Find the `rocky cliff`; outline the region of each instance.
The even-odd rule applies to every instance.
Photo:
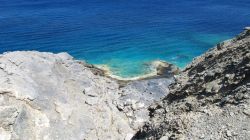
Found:
[[[135,133],[149,118],[149,112],[147,108],[155,101],[160,101],[168,92],[167,86],[174,81],[173,77],[132,81],[120,87],[119,82],[104,76],[104,71],[82,61],[74,60],[71,56],[66,53],[55,54],[42,52],[26,51],[20,52],[11,52],[0,55],[0,140],[16,139],[27,140],[41,139],[54,140],[68,140],[89,139],[87,140],[102,139],[131,139]]]
[[[248,29],[235,38],[221,43],[203,55],[197,58],[178,75],[173,78],[173,73],[178,74],[178,69],[172,65],[166,64],[162,65],[157,69],[159,76],[149,78],[142,80],[123,82],[110,78],[105,77],[105,72],[93,66],[82,61],[74,60],[71,56],[66,53],[54,54],[50,53],[30,51],[22,52],[11,52],[0,55],[0,140],[18,139],[25,140],[65,140],[73,140],[84,139],[88,140],[103,139],[123,139],[127,140],[132,139],[249,139],[250,133],[250,31]]]
[[[214,139],[236,139],[247,140],[250,136],[250,55],[250,31],[247,27],[245,31],[233,39],[221,43],[196,59],[181,72],[176,78],[176,82],[170,86],[170,93],[161,101],[149,107],[150,115],[150,121],[135,135],[133,139]]]
[[[129,126],[127,117],[115,107],[114,101],[118,100],[118,84],[110,79],[100,76],[98,70],[93,68],[92,66],[80,61],[73,60],[72,57],[65,53],[56,54],[36,52],[13,52],[0,55],[0,140],[17,139],[27,140],[42,139],[74,140],[79,139],[119,139],[130,138],[133,132]]]

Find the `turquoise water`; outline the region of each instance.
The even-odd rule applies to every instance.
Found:
[[[144,74],[150,72],[150,62],[157,60],[164,60],[175,64],[182,68],[195,57],[201,54],[222,40],[228,39],[241,32],[243,27],[250,25],[250,0],[223,0],[219,1],[213,0],[202,1],[198,0],[107,0],[44,0],[37,1],[33,0],[0,0],[0,52],[19,50],[33,50],[55,52],[67,52],[77,59],[82,59],[94,64],[104,64],[110,67],[113,74],[123,77],[132,77]]]

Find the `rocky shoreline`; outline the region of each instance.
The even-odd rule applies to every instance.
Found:
[[[0,139],[8,140],[12,139],[31,140],[36,139],[40,140],[84,139],[88,140],[97,139],[117,139],[121,140],[138,139],[236,139],[247,140],[250,136],[250,48],[250,31],[247,27],[245,31],[233,39],[221,43],[196,59],[181,72],[173,65],[163,62],[158,63],[156,67],[156,74],[152,76],[140,78],[135,80],[123,80],[110,77],[105,71],[85,62],[76,60],[66,53],[55,54],[51,53],[30,51],[10,52],[0,55]]]
[[[180,73],[180,69],[176,66],[165,61],[159,60],[157,60],[150,63],[152,71],[149,73],[140,75],[140,76],[124,78],[113,74],[109,67],[105,65],[95,65],[87,64],[89,65],[93,68],[94,72],[97,71],[99,71],[99,75],[107,77],[114,80],[118,82],[118,84],[122,87],[126,85],[131,82],[135,81],[139,81],[152,79],[167,78],[175,77],[173,76],[176,75]]]

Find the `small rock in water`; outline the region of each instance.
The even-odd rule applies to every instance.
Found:
[[[246,27],[243,29],[247,30],[250,30],[250,27]]]

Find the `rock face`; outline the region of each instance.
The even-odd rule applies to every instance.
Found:
[[[221,43],[203,55],[194,59],[192,63],[185,68],[176,78],[176,82],[170,86],[170,93],[161,101],[149,107],[150,115],[150,121],[144,125],[144,126],[132,139],[236,139],[247,140],[250,136],[250,99],[250,30],[246,29],[245,31],[235,38]]]
[[[73,60],[72,57],[64,53],[57,54],[36,52],[13,52],[0,55],[0,140],[6,140],[11,139],[32,140],[36,139],[53,140],[99,139],[118,139],[131,138],[134,132],[129,125],[127,117],[123,113],[119,111],[114,103],[119,98],[118,91],[118,86],[116,82],[98,75],[100,71],[85,63]]]

